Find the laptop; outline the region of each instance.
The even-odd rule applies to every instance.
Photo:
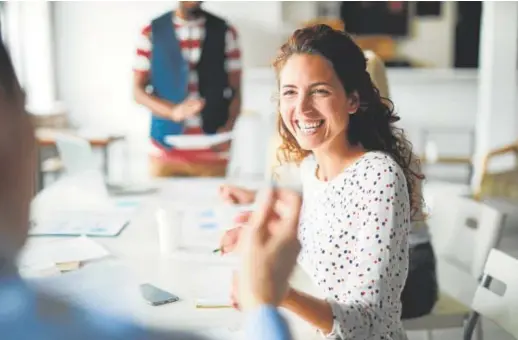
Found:
[[[60,133],[55,135],[56,144],[61,160],[68,175],[73,175],[83,173],[87,171],[99,172],[100,178],[103,178],[101,171],[98,166],[93,150],[89,142],[83,138],[68,134]],[[130,182],[114,183],[104,180],[104,185],[109,195],[115,196],[122,195],[142,195],[156,192],[158,188],[148,183]]]

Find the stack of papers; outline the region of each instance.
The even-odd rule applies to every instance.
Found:
[[[38,274],[51,274],[58,273],[62,270],[65,271],[77,269],[81,263],[106,257],[110,254],[106,249],[96,242],[86,237],[79,237],[73,239],[43,243],[29,243],[19,259],[19,265],[20,271],[28,276],[41,276]]]
[[[232,308],[232,305],[230,296],[233,280],[234,266],[216,265],[205,266],[205,274],[209,277],[217,277],[218,283],[201,280],[193,284],[193,288],[196,293],[195,307],[198,309],[223,309]]]
[[[210,135],[174,135],[166,136],[165,139],[166,143],[178,149],[190,150],[203,149],[229,141],[233,138],[232,132],[227,132],[225,133],[221,133]]]

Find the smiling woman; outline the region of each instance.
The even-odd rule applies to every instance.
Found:
[[[278,156],[280,163],[297,163],[303,190],[303,203],[300,214],[298,236],[302,246],[299,263],[312,278],[326,299],[320,299],[293,288],[286,293],[282,305],[314,326],[329,339],[404,340],[406,335],[401,322],[401,294],[407,277],[409,262],[409,233],[411,221],[411,211],[422,212],[418,181],[422,177],[412,170],[411,146],[402,132],[392,125],[397,120],[390,100],[381,97],[368,72],[365,55],[348,34],[322,24],[295,31],[288,41],[281,47],[274,65],[277,74],[279,97],[279,112],[278,127],[282,141]],[[239,188],[226,186],[221,192],[224,199],[237,203],[254,200],[255,193]],[[240,231],[246,228],[246,224],[228,232],[222,240],[223,252],[235,250]]]
[[[367,70],[366,59],[363,52],[347,33],[332,29],[325,25],[318,25],[308,28],[297,30],[281,48],[274,65],[278,77],[280,114],[278,122],[279,133],[284,141],[280,149],[283,159],[299,163],[310,154],[331,148],[358,152],[358,147],[372,151],[376,150],[386,152],[398,163],[406,175],[408,191],[411,192],[416,175],[410,170],[409,143],[401,131],[391,124],[399,119],[395,114],[390,100],[381,97]]]
[[[278,129],[282,140],[279,157],[281,161],[299,163],[305,203],[301,211],[299,237],[303,246],[299,261],[327,297],[324,301],[291,288],[282,305],[313,325],[330,339],[405,339],[406,335],[401,323],[401,294],[408,271],[408,235],[411,209],[421,200],[412,200],[417,175],[411,168],[411,147],[402,132],[391,124],[397,120],[390,100],[381,97],[368,72],[364,53],[347,34],[324,25],[317,25],[296,31],[281,48],[274,64],[278,79],[279,101]]]

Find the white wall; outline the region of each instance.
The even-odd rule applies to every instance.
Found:
[[[53,19],[55,31],[57,81],[58,85],[58,97],[68,105],[72,121],[82,125],[90,125],[142,132],[142,127],[147,126],[149,118],[147,111],[135,105],[131,95],[132,77],[132,66],[138,33],[153,17],[176,6],[175,2],[142,1],[128,2],[102,1],[104,2],[53,2]],[[280,17],[280,8],[277,2],[206,2],[205,8],[230,20],[239,31],[243,53],[243,61],[245,68],[259,64],[269,64],[280,42],[276,32]]]
[[[453,66],[454,58],[455,30],[457,5],[455,1],[442,2],[442,12],[440,17],[415,17],[411,26],[410,37],[401,40],[398,44],[399,53],[417,61],[433,67],[444,68],[448,68]]]
[[[148,113],[134,104],[132,97],[132,66],[134,58],[138,33],[152,17],[170,8],[170,2],[101,2],[53,2],[54,16],[58,94],[69,108],[71,120],[81,125],[132,130],[139,126],[146,125],[149,119]]]
[[[243,54],[243,62],[245,68],[269,65],[273,58],[277,49],[281,43],[281,37],[278,33],[282,25],[281,8],[279,1],[209,1],[204,3],[204,8],[213,13],[229,20],[236,28],[240,36],[241,47]]]
[[[82,125],[90,125],[142,132],[142,126],[147,126],[149,118],[148,112],[134,104],[131,93],[132,79],[132,66],[137,36],[141,28],[153,17],[176,6],[175,2],[145,1],[126,2],[110,1],[101,2],[52,2],[55,33],[55,46],[58,99],[62,99],[69,108],[72,121]],[[229,2],[211,1],[205,3],[206,9],[229,19],[237,28],[240,35],[245,69],[252,67],[264,67],[269,65],[282,38],[280,32],[285,28],[281,23],[283,17],[292,19],[297,16],[293,12],[300,6],[300,15],[306,18],[310,9],[306,3],[293,6],[271,1]],[[451,50],[437,47],[447,44],[438,38],[448,39],[447,23],[453,20],[454,5],[446,2],[443,9],[443,19],[418,19],[415,29],[416,37],[402,43],[402,51],[417,59],[432,62],[439,66],[447,66]]]
[[[147,134],[149,113],[134,103],[131,92],[132,80],[132,65],[138,32],[152,17],[175,6],[169,2],[57,2],[53,3],[57,61],[56,65],[59,97],[68,105],[72,119],[82,125],[120,129],[143,136]],[[476,76],[462,76],[465,72],[434,71],[391,71],[391,91],[403,117],[403,123],[414,125],[437,124],[444,122],[451,124],[471,124],[476,110]],[[282,7],[276,2],[208,2],[204,5],[209,10],[226,17],[237,26],[241,36],[245,64],[244,91],[244,109],[252,109],[267,114],[276,111],[272,98],[274,82],[270,71],[255,70],[250,67],[259,64],[268,64],[280,42],[276,31],[282,15]],[[430,55],[435,49],[426,49]],[[428,24],[428,29],[434,28]]]
[[[139,31],[151,18],[175,6],[170,2],[56,2],[52,3],[54,11],[56,69],[58,88],[58,99],[63,100],[69,109],[72,120],[83,126],[109,129],[118,128],[135,137],[136,145],[144,144],[148,131],[150,113],[134,103],[132,96],[132,64],[135,52],[135,45]],[[398,111],[403,119],[401,123],[408,131],[417,149],[421,151],[420,127],[430,125],[441,125],[473,127],[477,109],[477,72],[445,70],[389,70],[390,89]],[[237,26],[240,33],[245,67],[243,90],[244,109],[251,109],[266,115],[275,113],[275,103],[272,98],[275,82],[271,69],[251,67],[269,63],[280,43],[279,23],[283,14],[278,2],[208,2],[204,5],[208,10],[226,17]],[[445,52],[437,52],[439,44],[429,33],[426,43],[407,42],[407,48],[413,44],[416,51],[424,56],[436,54],[434,59],[446,62]],[[420,30],[433,31],[437,28],[432,19],[421,19]],[[451,19],[453,10],[450,4],[444,3],[444,13]],[[459,152],[467,148],[462,143],[454,141],[450,144],[459,148]],[[445,35],[445,31],[438,30],[437,35]],[[456,153],[453,147],[449,151]]]
[[[150,116],[148,112],[134,103],[132,96],[132,67],[137,37],[140,30],[151,18],[175,6],[173,2],[53,2],[55,37],[56,75],[58,87],[58,99],[64,101],[69,109],[72,120],[83,126],[110,129],[117,128],[129,133],[131,148],[142,151],[146,144]],[[389,81],[397,111],[402,117],[401,126],[405,127],[418,152],[423,151],[420,135],[421,128],[427,126],[450,126],[468,128],[474,127],[477,113],[478,91],[477,72],[434,69],[424,70],[389,70]],[[275,82],[272,71],[266,68],[280,43],[285,27],[280,25],[283,7],[277,2],[206,2],[206,8],[229,19],[237,28],[241,37],[245,70],[243,89],[243,108],[257,111],[265,115],[275,113],[275,103],[272,98]],[[452,4],[444,2],[444,14],[448,19],[420,19],[415,29],[424,40],[409,40],[402,45],[416,59],[430,57],[430,61],[436,60],[439,66],[445,66],[451,58],[451,51],[444,50],[440,38],[448,35],[447,25],[452,24],[454,16]],[[445,140],[446,151],[452,153],[466,153],[467,141],[453,137]],[[503,141],[513,141],[514,136],[501,136]],[[500,110],[497,104],[494,111]]]

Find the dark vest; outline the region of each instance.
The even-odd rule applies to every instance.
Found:
[[[225,124],[229,116],[229,106],[234,92],[229,89],[228,75],[225,69],[225,59],[226,34],[228,27],[225,21],[204,11],[206,20],[205,27],[205,32],[200,59],[197,68],[200,96],[206,100],[204,109],[201,113],[203,131],[208,134],[214,133]],[[155,96],[177,103],[182,102],[188,95],[187,89],[189,76],[189,66],[182,54],[172,21],[173,12],[168,12],[153,20],[151,26],[152,32],[151,79],[150,83],[153,87],[153,91]],[[184,124],[178,123],[152,115],[151,136],[155,141],[168,147],[163,140],[166,135],[182,134]]]
[[[204,12],[206,20],[206,29],[205,38],[203,43],[201,56],[197,67],[200,96],[206,100],[205,109],[201,112],[203,123],[203,129],[205,133],[215,133],[217,129],[223,126],[227,121],[229,117],[229,106],[235,92],[229,87],[228,74],[225,68],[225,61],[226,35],[228,28],[227,23],[221,19],[209,13]]]

